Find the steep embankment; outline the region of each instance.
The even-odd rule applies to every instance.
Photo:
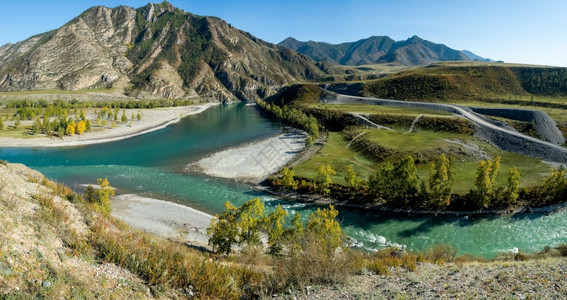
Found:
[[[235,28],[219,18],[194,15],[173,7],[170,3],[164,2],[160,4],[149,4],[138,9],[122,6],[113,9],[100,6],[91,8],[58,29],[32,37],[19,43],[5,45],[0,48],[0,91],[45,90],[55,89],[72,90],[113,87],[123,89],[132,83],[132,88],[127,88],[129,94],[141,98],[180,98],[197,96],[212,97],[218,100],[252,100],[269,96],[283,86],[293,83],[318,78],[323,73],[310,58],[291,50],[268,43]]]

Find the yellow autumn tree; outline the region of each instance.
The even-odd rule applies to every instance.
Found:
[[[76,127],[75,129],[75,133],[79,135],[83,134],[84,133],[86,129],[86,125],[85,121],[82,120],[78,122]]]
[[[73,125],[69,124],[68,124],[66,128],[66,131],[65,131],[67,135],[73,135],[75,132],[75,127]]]

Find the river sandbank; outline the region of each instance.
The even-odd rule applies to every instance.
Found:
[[[207,247],[209,238],[207,234],[207,230],[212,219],[211,215],[205,213],[186,206],[166,201],[149,198],[133,194],[116,195],[112,203],[113,210],[112,215],[133,227],[162,236],[173,239],[182,241],[195,246],[203,247]]]
[[[122,140],[147,133],[164,128],[179,121],[186,116],[200,113],[212,106],[219,103],[208,103],[204,104],[178,107],[147,109],[125,109],[126,116],[130,116],[139,112],[144,115],[141,120],[132,121],[126,124],[122,123],[118,124],[113,128],[106,126],[101,126],[93,125],[93,130],[80,135],[66,136],[63,139],[59,138],[50,138],[45,136],[39,137],[20,138],[14,137],[0,137],[0,147],[59,147],[78,146],[96,144]],[[87,118],[94,124],[93,119],[96,120],[96,116],[87,114]],[[120,114],[125,111],[121,110]]]
[[[227,149],[213,154],[194,163],[185,166],[185,171],[190,172],[202,172],[209,176],[233,179],[251,183],[257,183],[262,181],[283,167],[305,148],[305,142],[306,134],[298,130],[294,130],[266,139],[241,146]]]

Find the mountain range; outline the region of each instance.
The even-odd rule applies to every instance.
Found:
[[[0,46],[0,91],[82,90],[112,88],[133,97],[144,99],[205,97],[219,101],[261,99],[273,94],[283,87],[295,83],[318,80],[336,71],[331,63],[354,65],[376,63],[386,63],[406,65],[421,65],[443,60],[470,60],[466,54],[439,44],[432,43],[415,36],[405,41],[397,42],[387,37],[373,37],[356,42],[337,45],[313,42],[302,42],[289,38],[277,45],[266,42],[215,17],[198,16],[179,9],[167,2],[151,4],[136,9],[124,6],[109,8],[101,6],[92,7],[58,29],[33,36],[21,42]]]
[[[467,50],[460,51],[452,49],[442,44],[438,44],[422,39],[418,36],[414,36],[404,41],[396,41],[387,36],[374,36],[369,38],[359,40],[355,42],[350,42],[338,44],[333,44],[311,41],[303,42],[290,37],[279,43],[278,45],[291,49],[309,56],[318,62],[329,62],[342,65],[354,65],[387,64],[412,66],[419,65],[426,65],[434,62],[445,61],[456,61],[487,60]]]
[[[72,90],[123,85],[134,96],[142,98],[184,98],[198,95],[223,100],[252,100],[266,97],[284,86],[296,82],[316,79],[323,73],[310,58],[291,50],[268,43],[234,27],[219,18],[193,15],[174,7],[167,1],[160,4],[149,4],[138,9],[122,6],[113,9],[100,6],[91,8],[58,29],[31,37],[21,42],[0,47],[0,91],[43,90],[55,89]]]

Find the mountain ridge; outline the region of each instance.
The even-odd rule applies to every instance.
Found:
[[[58,29],[31,37],[21,42],[0,46],[0,91],[27,91],[57,89],[66,90],[89,89],[124,85],[131,96],[147,99],[156,98],[183,98],[199,96],[221,100],[253,100],[269,96],[285,85],[319,78],[324,72],[316,66],[312,59],[304,55],[264,41],[236,28],[219,18],[195,15],[176,8],[168,2],[150,4],[136,9],[125,6],[110,8],[99,6],[92,7]]]
[[[393,65],[404,65],[408,66],[425,65],[436,62],[452,60],[461,61],[469,61],[481,57],[469,51],[468,52],[476,58],[470,58],[465,52],[453,49],[443,44],[439,44],[428,41],[414,35],[406,40],[400,41],[396,41],[387,36],[373,36],[353,42],[349,42],[338,44],[311,41],[303,42],[297,40],[292,37],[287,38],[278,44],[309,56],[319,62],[326,61],[342,65],[392,64]]]

